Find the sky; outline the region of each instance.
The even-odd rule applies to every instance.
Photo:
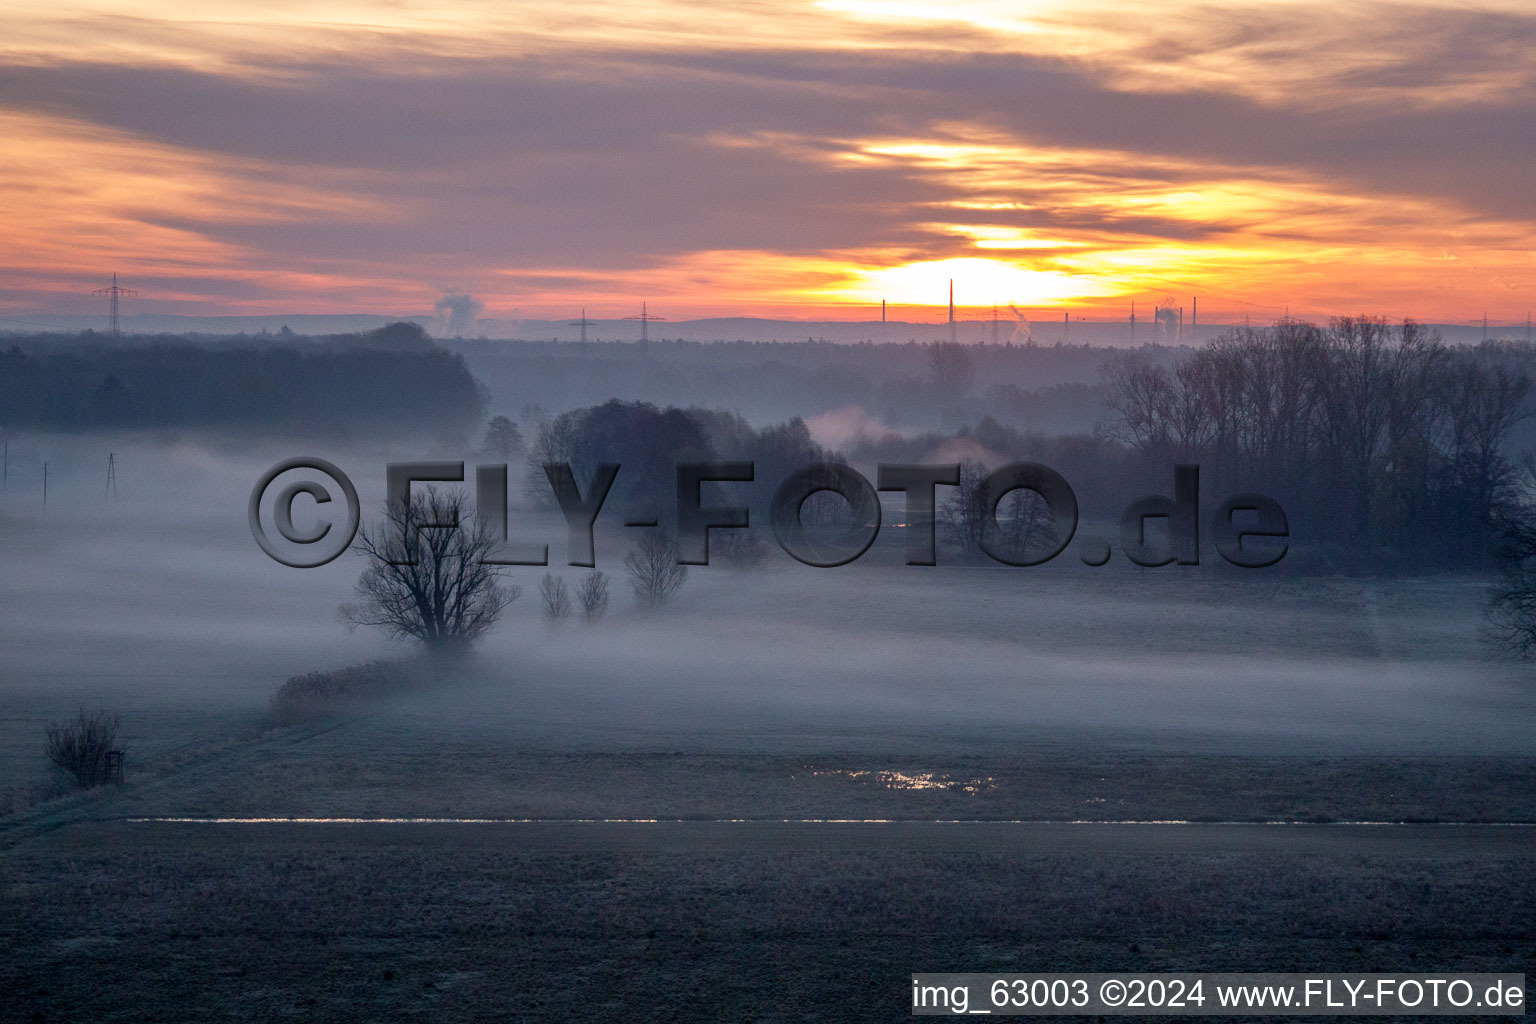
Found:
[[[124,312],[429,314],[462,307],[488,317],[619,317],[648,308],[673,319],[718,316],[859,320],[941,317],[951,278],[962,317],[1013,304],[1035,316],[1110,317],[1199,296],[1202,321],[1366,313],[1441,321],[1522,321],[1536,302],[1536,9],[1526,0],[1431,4],[1280,0],[1216,6],[1182,0],[823,0],[812,2],[401,0],[386,2],[1,2],[0,314],[89,312],[114,271],[139,293]]]

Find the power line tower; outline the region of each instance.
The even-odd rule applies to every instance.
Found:
[[[137,297],[138,293],[134,290],[120,287],[117,282],[117,275],[114,271],[111,286],[92,291],[93,295],[109,297],[110,310],[110,334],[115,337],[120,336],[119,311],[119,303],[120,297]]]
[[[585,314],[585,307],[581,312],[581,317],[576,321],[568,322],[570,326],[580,326],[580,339],[581,343],[587,343],[587,327],[591,325],[596,325],[597,321],[589,320]]]
[[[641,343],[643,345],[648,343],[648,323],[654,321],[664,321],[668,319],[663,316],[649,314],[647,308],[646,303],[642,302],[642,313],[623,318],[627,320],[636,320],[640,321],[642,326]]]
[[[115,502],[117,495],[117,483],[115,457],[115,453],[109,453],[109,458],[107,466],[106,489],[106,499],[111,502]]]

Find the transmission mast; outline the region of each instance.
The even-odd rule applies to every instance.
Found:
[[[587,332],[586,330],[589,325],[596,325],[598,321],[589,320],[586,316],[584,307],[581,312],[581,317],[576,321],[568,322],[570,326],[580,326],[580,339],[581,343],[587,343]]]
[[[111,286],[94,290],[91,294],[109,297],[110,315],[110,334],[115,337],[120,336],[119,306],[120,297],[137,297],[138,293],[132,289],[118,287],[117,275],[114,271]]]
[[[642,302],[642,313],[625,317],[626,320],[636,320],[640,321],[642,326],[641,343],[644,344],[648,343],[648,323],[654,321],[664,321],[668,319],[663,316],[649,314],[647,308],[646,303]]]
[[[106,482],[106,499],[111,502],[115,502],[117,497],[117,483],[115,453],[109,453]]]

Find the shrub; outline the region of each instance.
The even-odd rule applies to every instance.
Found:
[[[543,577],[539,589],[543,605],[543,611],[546,618],[552,625],[561,625],[572,616],[573,610],[568,588],[563,579],[547,572]]]
[[[593,623],[601,619],[607,608],[609,597],[607,575],[599,570],[594,569],[583,577],[577,589],[577,598],[582,608],[584,619],[589,623]]]
[[[659,606],[671,598],[686,580],[687,566],[678,564],[679,550],[675,538],[661,530],[651,530],[625,556],[625,566],[636,597],[642,605],[650,607]]]
[[[761,565],[768,553],[766,546],[757,532],[750,529],[727,529],[715,531],[711,541],[710,556],[712,564],[716,559],[725,567],[735,569],[754,569]]]
[[[289,677],[273,696],[269,706],[274,725],[284,726],[327,716],[410,688],[421,679],[421,665],[407,661],[377,661],[332,671],[318,671]]]
[[[73,720],[49,726],[47,730],[47,753],[51,762],[71,776],[80,787],[86,788],[102,784],[108,780],[107,765],[109,752],[119,750],[115,745],[121,721],[117,714],[101,711],[89,713],[82,707]]]

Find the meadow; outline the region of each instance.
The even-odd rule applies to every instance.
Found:
[[[598,565],[613,572],[614,606],[602,623],[551,629],[538,613],[535,569],[516,571],[524,593],[471,659],[378,701],[273,729],[267,702],[287,676],[411,653],[337,620],[360,565],[348,556],[316,571],[283,568],[258,552],[243,518],[246,493],[263,467],[290,452],[164,444],[119,445],[125,484],[113,504],[67,474],[47,509],[7,497],[0,761],[13,812],[0,819],[7,1019],[56,1019],[611,1019],[895,1019],[909,970],[1142,969],[1523,970],[1533,962],[1532,844],[1510,827],[1292,825],[1237,841],[1218,829],[1130,840],[1115,832],[1018,832],[1019,839],[913,839],[934,821],[1536,823],[1536,694],[1526,666],[1493,657],[1479,635],[1486,579],[1470,574],[1391,578],[1083,565],[1069,555],[1048,567],[904,566],[894,533],[853,566],[819,571],[774,555],[759,569],[696,568],[673,604],[652,613],[633,606],[617,568],[628,540],[621,527],[598,532]],[[59,797],[43,753],[43,726],[83,704],[120,710],[131,757],[126,785]],[[520,833],[515,826],[168,825],[131,818],[533,818],[665,820],[661,846],[630,833]],[[889,819],[917,832],[809,832],[782,819]],[[371,508],[389,451],[343,451]],[[564,553],[560,524],[523,515],[514,527]],[[93,462],[92,439],[76,437],[55,454],[64,466]],[[693,833],[737,821],[782,832]]]

